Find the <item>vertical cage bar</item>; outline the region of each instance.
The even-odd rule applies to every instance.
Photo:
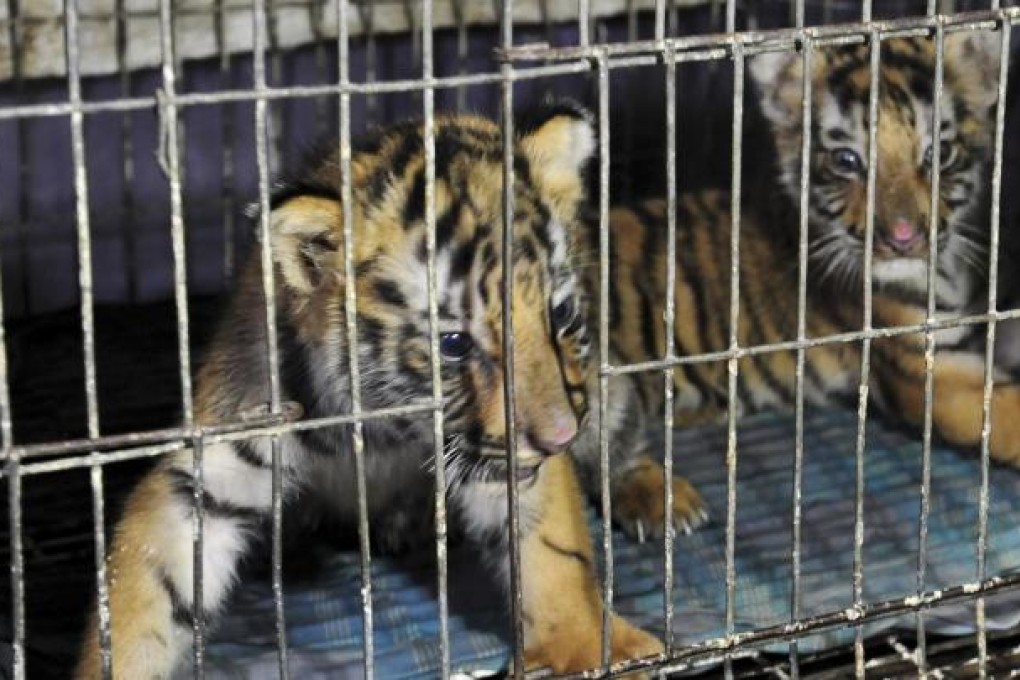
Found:
[[[236,264],[235,212],[234,207],[234,105],[224,101],[221,105],[222,117],[222,164],[221,205],[222,235],[224,247],[223,262],[223,280],[224,288],[228,288],[233,281]],[[227,42],[227,8],[224,0],[216,0],[214,22],[219,58],[220,73],[225,82],[220,82],[223,88],[228,89],[231,79],[232,59]]]
[[[90,469],[90,484],[94,517],[93,530],[95,549],[95,560],[100,646],[100,664],[102,677],[107,680],[113,677],[111,625],[108,590],[106,577],[105,509],[103,470],[99,464],[93,464]]]
[[[554,24],[549,5],[552,0],[539,0],[539,7],[544,35],[545,41],[550,45],[555,44],[556,37]],[[544,97],[553,97],[554,94],[549,86],[545,86],[543,94]],[[545,64],[551,64],[552,60],[545,60]]]
[[[340,90],[339,115],[340,138],[339,145],[341,184],[341,206],[343,233],[344,276],[346,281],[354,281],[356,270],[354,260],[354,204],[352,180],[352,160],[349,65],[348,0],[339,0],[337,13],[338,67]],[[363,421],[358,419],[351,426],[350,433],[355,462],[358,511],[358,530],[361,562],[364,671],[367,680],[374,678],[374,616],[372,600],[371,559],[364,444]],[[360,363],[358,352],[357,308],[356,285],[345,285],[345,319],[352,415],[357,418],[362,412]]]
[[[93,282],[91,260],[90,220],[88,198],[88,185],[82,105],[77,0],[66,0],[65,9],[66,18],[65,29],[69,97],[72,108],[70,116],[76,204],[76,220],[78,229],[79,281],[82,296],[81,307],[85,369],[85,382],[88,432],[90,437],[97,437],[99,433],[98,408],[96,382],[94,326],[93,311]]]
[[[12,668],[14,680],[24,680],[26,673],[25,640],[26,635],[24,574],[20,456],[14,449],[9,383],[9,369],[6,343],[2,280],[0,275],[0,442],[6,454],[5,474],[8,481],[8,526],[9,532],[12,648],[13,653]],[[17,119],[15,123],[18,142],[17,154],[18,160],[19,190],[17,213],[18,253],[22,270],[21,293],[25,310],[29,311],[25,250],[23,246],[25,205],[27,195],[26,184],[27,170],[25,166],[23,120]],[[15,94],[20,102],[23,89],[18,25],[21,20],[17,0],[7,0],[8,30],[12,76],[15,82]]]
[[[940,20],[936,23],[935,40],[936,56],[931,125],[932,135],[931,189],[929,229],[929,250],[927,272],[927,302],[926,321],[931,324],[935,319],[937,258],[938,254],[937,226],[939,222],[941,143],[941,111],[943,91],[944,49],[944,23]],[[922,473],[920,495],[920,513],[918,535],[917,592],[923,592],[927,573],[928,527],[930,511],[931,467],[931,454],[933,422],[935,346],[934,332],[929,329],[924,332],[925,353],[924,420],[922,438]],[[916,660],[921,673],[927,672],[925,623],[924,612],[917,611],[917,639]]]
[[[590,10],[590,0],[577,0],[578,14],[578,41],[580,45],[585,46],[590,44],[591,11]],[[513,3],[509,0],[502,0],[511,4]]]
[[[280,414],[281,398],[275,290],[275,278],[270,227],[270,167],[266,89],[266,27],[265,0],[253,0],[253,78],[257,94],[255,105],[255,134],[259,192],[260,216],[259,222],[261,267],[264,302],[270,413]],[[288,656],[282,572],[282,454],[278,435],[271,438],[272,473],[271,488],[271,576],[274,601],[275,629],[278,657],[278,670],[281,678],[289,678]]]
[[[415,6],[420,4],[420,0],[402,0],[406,20],[410,30],[410,35],[412,51],[412,60],[420,73],[422,57],[422,47],[418,13],[415,10]],[[420,106],[421,89],[415,89],[408,92],[417,102]]]
[[[601,508],[603,520],[602,545],[605,563],[604,602],[602,629],[602,658],[603,670],[607,673],[611,661],[614,578],[614,564],[612,544],[612,523],[611,474],[609,451],[608,421],[610,350],[609,331],[610,251],[609,210],[610,174],[609,81],[608,54],[603,50],[598,53],[597,64],[599,147],[599,251],[600,273],[599,352],[600,369],[599,400],[599,427],[598,438],[600,451]]]
[[[87,171],[82,102],[77,0],[65,0],[65,44],[68,79],[68,92],[72,110],[70,115],[74,187],[75,191],[79,285],[81,293],[81,324],[83,336],[84,370],[88,436],[92,439],[100,434],[97,393],[93,297],[93,281]],[[93,509],[93,530],[95,553],[95,573],[98,605],[101,667],[104,679],[112,676],[112,657],[109,600],[106,572],[106,555],[104,483],[103,471],[98,461],[90,464],[90,479]]]
[[[999,65],[991,187],[988,300],[988,312],[993,315],[997,309],[997,295],[1000,237],[1000,207],[1002,187],[1002,171],[1007,84],[1008,80],[1011,36],[1011,23],[1003,17],[999,22],[1000,40]],[[985,581],[987,569],[986,558],[988,547],[989,473],[990,463],[991,409],[994,384],[994,352],[996,337],[996,323],[994,317],[988,322],[986,334],[983,399],[983,418],[981,438],[981,471],[979,499],[978,533],[976,551],[976,578],[980,581]],[[985,601],[983,595],[979,595],[975,603],[975,613],[978,646],[977,669],[980,678],[987,678],[987,643]]]
[[[284,141],[289,131],[288,100],[281,100],[269,103],[269,134],[272,152],[269,157],[271,173],[276,175],[285,164],[285,154],[286,146]],[[284,82],[283,73],[282,51],[279,45],[279,7],[278,0],[262,0],[264,9],[268,9],[265,22],[269,54],[269,81],[272,86],[278,87]]]
[[[725,29],[727,33],[733,33],[736,29],[736,0],[726,0],[726,27]]]
[[[862,331],[865,335],[862,341],[857,411],[857,434],[855,448],[855,474],[853,584],[852,592],[853,606],[859,610],[863,605],[863,573],[865,465],[867,412],[870,395],[870,375],[872,316],[872,269],[878,152],[877,135],[879,124],[880,109],[878,105],[880,93],[881,35],[876,29],[869,36],[870,51],[869,55],[868,152],[866,187],[865,229],[863,258],[862,313]],[[855,675],[859,680],[865,678],[864,628],[858,625],[855,632],[854,653]]]
[[[193,467],[192,474],[194,481],[192,501],[193,505],[192,522],[192,565],[193,571],[192,636],[193,640],[192,655],[193,677],[197,680],[204,678],[204,648],[206,625],[204,611],[204,543],[203,539],[204,509],[203,491],[204,487],[204,446],[202,437],[196,437],[192,444]]]
[[[520,542],[519,487],[516,474],[517,464],[514,375],[514,353],[508,349],[515,347],[513,321],[513,231],[515,208],[514,130],[513,111],[513,66],[508,62],[501,64],[501,120],[503,151],[503,249],[501,262],[503,278],[502,341],[505,349],[503,365],[504,375],[504,396],[506,442],[508,462],[508,522],[510,534],[510,602],[513,645],[514,674],[517,679],[524,678],[524,663],[523,650],[524,640]],[[502,0],[501,33],[501,45],[505,50],[513,47],[513,0]]]
[[[182,392],[182,419],[184,428],[191,428],[193,424],[193,399],[192,395],[187,286],[186,250],[184,232],[180,152],[178,133],[178,107],[172,102],[177,92],[176,85],[177,80],[175,54],[172,0],[160,0],[160,36],[162,52],[162,93],[166,98],[160,110],[166,141],[166,171],[168,175],[170,198],[170,223],[174,268],[174,286],[177,328],[179,333],[178,346],[179,375]]]
[[[136,209],[134,198],[134,168],[133,117],[131,112],[123,112],[120,119],[121,149],[122,158],[121,171],[121,218],[125,252],[125,277],[128,301],[137,302],[137,272]],[[132,93],[132,74],[126,62],[128,18],[126,4],[126,0],[116,0],[115,8],[116,16],[116,49],[121,97],[128,98]]]
[[[363,31],[363,39],[365,43],[365,79],[367,83],[377,82],[377,45],[375,31],[375,2],[370,2],[356,3]],[[374,93],[368,93],[365,100],[367,122],[370,124],[379,124],[378,105],[378,96]]]
[[[160,0],[160,37],[162,56],[162,91],[160,96],[166,98],[161,104],[159,112],[165,140],[165,153],[164,170],[168,176],[171,214],[170,223],[174,268],[174,286],[176,317],[178,332],[178,354],[183,426],[190,429],[194,424],[187,289],[187,270],[181,183],[180,142],[178,138],[178,111],[173,99],[177,92],[176,59],[173,10],[170,0]],[[204,651],[203,562],[202,495],[203,491],[202,447],[200,440],[194,443],[193,461],[195,481],[193,499],[192,529],[193,567],[193,671],[196,678],[204,677],[203,655]]]
[[[665,62],[666,132],[666,210],[667,232],[666,277],[666,295],[664,321],[665,339],[665,359],[675,358],[676,240],[677,184],[676,167],[676,64],[674,50],[668,49],[664,52]],[[675,536],[675,527],[672,509],[674,504],[673,471],[674,381],[674,369],[668,369],[663,372],[664,384],[664,456],[663,469],[665,494],[664,501],[664,579],[665,650],[667,657],[672,654],[673,642],[674,607],[673,601],[674,581],[673,555]]]
[[[467,63],[469,51],[468,34],[463,4],[465,0],[453,0],[452,9],[456,26],[456,43],[457,75],[464,75],[468,72]],[[461,113],[466,112],[467,96],[467,86],[459,85],[456,89],[456,112]]]
[[[9,452],[5,472],[8,481],[9,547],[11,558],[10,574],[12,641],[13,658],[12,663],[13,679],[24,680],[26,674],[25,637],[26,637],[25,610],[24,568],[21,512],[22,508],[20,457],[17,453]],[[4,447],[9,450],[12,440],[5,434]],[[4,354],[4,370],[6,370],[6,347],[0,349]],[[7,392],[5,375],[3,391]]]
[[[798,28],[803,28],[805,25],[805,6],[804,0],[795,0],[794,5],[794,25]]]
[[[435,462],[435,520],[440,651],[440,675],[445,680],[450,674],[447,538],[446,475],[444,456],[444,430],[442,380],[439,344],[438,278],[436,268],[436,167],[434,89],[427,87],[422,90],[425,164],[425,212],[430,363],[432,384],[433,412],[433,454]],[[433,81],[433,31],[432,0],[424,0],[422,8],[422,75],[426,85]]]
[[[802,45],[801,163],[800,168],[797,326],[797,341],[802,344],[806,338],[807,292],[810,201],[811,138],[813,107],[813,41],[807,36]],[[801,615],[802,585],[801,571],[802,511],[804,450],[804,401],[805,349],[801,344],[796,351],[795,380],[795,438],[791,533],[792,537],[791,567],[792,571],[791,602],[791,622],[797,621]],[[792,640],[789,646],[790,676],[795,680],[799,677],[799,652],[797,640]],[[797,16],[798,28],[803,26],[803,0],[797,2]]]
[[[654,36],[656,41],[661,41],[665,39],[666,31],[666,0],[655,0],[655,21]]]
[[[617,160],[619,170],[618,175],[619,194],[625,200],[630,200],[634,195],[632,173],[628,172],[629,168],[635,167],[637,161],[635,157],[636,114],[634,107],[625,107],[619,112],[618,119],[622,120],[621,130],[623,140],[621,153]],[[626,40],[631,43],[636,42],[639,38],[638,12],[635,0],[628,0],[627,4],[626,27]],[[596,24],[596,41],[605,43],[609,41],[606,21],[598,20]],[[625,80],[623,87],[626,99],[632,99],[635,86],[631,80]]]
[[[0,443],[6,453],[5,475],[8,481],[8,519],[10,562],[11,613],[12,635],[11,641],[13,654],[12,667],[14,680],[24,680],[26,675],[25,638],[25,603],[21,488],[20,455],[14,448],[9,387],[9,370],[3,309],[2,277],[0,277]]]
[[[19,117],[14,120],[16,136],[17,169],[19,192],[15,209],[17,250],[20,272],[19,278],[20,296],[26,315],[31,312],[31,268],[28,261],[29,246],[28,241],[29,193],[26,188],[30,182],[29,172],[27,127],[31,123]],[[14,94],[18,102],[25,102],[25,84],[23,72],[21,39],[23,34],[21,27],[23,19],[19,0],[6,0],[8,16],[8,37],[10,48],[11,76],[14,82]]]
[[[315,68],[318,83],[327,83],[327,57],[324,38],[325,10],[325,3],[315,0],[308,5],[308,19],[312,34]],[[323,138],[328,134],[327,109],[327,97],[314,97],[313,104],[314,129],[316,138]]]
[[[739,348],[739,325],[741,186],[744,80],[744,52],[742,42],[732,41],[733,69],[733,100],[731,174],[731,234],[730,269],[729,350],[736,352]],[[735,632],[735,603],[736,587],[735,554],[737,459],[737,414],[739,367],[738,359],[734,356],[728,360],[728,402],[726,463],[727,473],[727,508],[725,558],[726,601],[725,605],[726,635],[731,638]],[[724,664],[724,672],[728,680],[733,677],[732,656],[727,653]],[[732,20],[731,12],[734,3],[730,0],[728,4],[728,23]]]

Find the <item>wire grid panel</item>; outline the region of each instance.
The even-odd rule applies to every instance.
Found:
[[[420,75],[395,82],[353,82],[349,77],[349,27],[345,18],[357,16],[356,9],[340,2],[336,13],[337,83],[309,86],[270,85],[271,53],[266,3],[254,3],[252,15],[253,88],[233,91],[180,94],[176,81],[181,67],[175,52],[172,30],[173,5],[168,0],[159,3],[161,85],[152,97],[116,97],[105,101],[87,102],[83,97],[78,4],[71,2],[67,6],[64,38],[67,46],[67,102],[8,107],[0,111],[0,119],[22,121],[47,116],[70,121],[88,420],[86,436],[80,440],[16,446],[11,436],[11,412],[6,389],[0,391],[0,424],[8,457],[15,674],[24,674],[25,614],[19,489],[22,477],[75,468],[89,469],[94,509],[96,588],[105,600],[104,555],[105,554],[104,466],[114,461],[156,456],[188,445],[198,450],[217,441],[236,441],[257,436],[279,437],[282,433],[352,423],[356,429],[368,418],[388,417],[409,412],[431,413],[441,434],[441,408],[436,393],[433,404],[362,413],[357,395],[352,413],[316,421],[295,421],[296,412],[280,398],[278,367],[271,362],[272,400],[264,414],[215,428],[195,428],[192,420],[187,296],[189,289],[181,183],[183,171],[177,134],[182,110],[216,104],[252,102],[258,194],[263,214],[260,256],[269,263],[269,243],[266,219],[273,162],[270,103],[283,98],[336,96],[338,102],[341,162],[349,167],[351,150],[351,97],[367,97],[388,92],[421,92],[421,109],[428,133],[425,135],[430,146],[434,144],[430,122],[435,114],[434,93],[439,89],[490,83],[501,87],[503,109],[514,108],[514,83],[562,74],[594,74],[597,79],[601,147],[600,179],[602,233],[607,234],[610,152],[609,152],[609,75],[615,69],[660,62],[675,66],[676,63],[731,58],[736,63],[732,167],[739,168],[741,163],[741,112],[744,57],[770,49],[788,49],[799,44],[809,55],[813,46],[855,38],[880,40],[891,34],[934,33],[940,42],[947,30],[1001,29],[1019,20],[1016,9],[999,9],[977,15],[918,18],[815,29],[801,28],[767,33],[746,33],[667,40],[665,29],[666,3],[655,3],[655,41],[597,45],[589,33],[591,7],[582,2],[578,23],[578,45],[561,48],[514,46],[513,2],[503,6],[502,55],[506,58],[501,71],[436,78],[433,68],[433,3],[423,2],[419,29],[422,60]],[[95,300],[90,258],[92,224],[85,133],[85,116],[113,112],[157,110],[164,142],[161,160],[170,181],[170,228],[173,254],[173,292],[176,306],[183,426],[164,430],[101,436],[95,357],[93,309]],[[984,594],[1017,586],[1015,577],[985,578],[958,587],[929,592],[924,585],[923,565],[919,567],[917,596],[877,604],[858,600],[851,609],[795,620],[790,624],[738,635],[734,626],[733,574],[736,507],[739,502],[734,491],[738,457],[735,411],[729,415],[728,463],[731,476],[727,501],[727,636],[703,644],[675,650],[671,662],[730,658],[728,654],[852,623],[861,631],[864,623],[907,611],[915,611],[959,600],[979,599]],[[798,339],[781,345],[741,347],[734,334],[726,351],[702,357],[676,357],[671,350],[665,361],[630,366],[610,366],[603,347],[603,394],[610,375],[660,369],[665,374],[677,365],[711,360],[729,361],[732,391],[738,359],[749,352],[795,350],[802,357],[805,349],[822,343],[864,341],[897,333],[924,333],[929,338],[929,353],[933,331],[964,324],[988,323],[989,348],[994,343],[995,321],[1016,317],[1015,313],[998,311],[990,299],[988,313],[891,331],[868,328],[833,338],[810,340],[804,337],[802,324]],[[272,573],[281,675],[288,675],[280,548],[283,535],[279,448],[274,450],[273,568]],[[360,479],[364,630],[372,631],[371,567],[363,474]],[[267,337],[276,338],[272,267],[265,267]],[[602,543],[607,566],[606,600],[614,599],[612,540],[607,528]],[[201,607],[201,520],[196,526],[196,607]],[[201,673],[203,630],[196,628],[193,667]],[[739,224],[740,172],[733,172],[734,224]],[[997,129],[996,186],[1001,182],[1001,138],[1003,137],[1001,111]],[[440,634],[444,675],[449,673],[449,631]],[[984,447],[982,523],[987,512],[987,444]],[[374,672],[371,634],[365,637],[365,673]],[[736,3],[726,3],[725,29],[736,29]],[[430,266],[431,316],[435,320],[435,267]],[[740,308],[735,292],[730,308],[734,329]],[[923,665],[923,618],[918,618],[920,663]],[[445,547],[441,540],[435,548],[444,574]],[[507,147],[506,178],[512,178],[512,150]],[[507,190],[506,223],[512,223],[513,207]],[[434,164],[429,164],[428,192],[434,191]],[[444,517],[444,497],[436,495],[437,515]],[[514,598],[518,640],[521,632],[518,598]],[[504,139],[512,139],[509,115],[504,120]],[[862,394],[859,429],[863,432],[866,421]],[[930,456],[930,422],[925,437],[926,458]],[[739,241],[732,242],[734,262],[739,261]],[[604,453],[603,484],[608,485],[608,464]],[[512,323],[505,324],[509,346],[513,339]],[[445,578],[440,578],[440,599],[445,602]],[[737,268],[733,269],[733,291],[739,290]],[[993,213],[998,213],[998,191],[993,191]],[[101,627],[108,648],[108,619]],[[547,61],[545,66],[524,66],[523,62]],[[434,239],[435,214],[427,216]],[[348,297],[347,308],[352,315],[356,300]],[[357,333],[355,319],[347,325],[352,336]],[[196,471],[201,479],[201,456],[196,456]],[[1003,100],[1007,59],[999,94]],[[343,188],[345,199],[350,200],[350,181]],[[201,504],[201,485],[196,485],[196,503]],[[350,360],[356,371],[358,357],[352,352]],[[229,49],[220,50],[221,59],[229,59]],[[512,402],[512,384],[508,383],[508,403]],[[667,610],[667,629],[675,625]],[[346,244],[353,228],[348,218]],[[1008,38],[1003,39],[1003,53],[1008,53]],[[806,200],[806,172],[801,201]],[[224,205],[232,200],[224,189]],[[348,268],[351,266],[351,251],[346,252]],[[874,186],[874,162],[869,183]],[[669,566],[672,550],[664,556]],[[675,135],[675,127],[671,125],[667,134]],[[798,23],[803,24],[802,3]],[[56,461],[43,456],[61,455]],[[514,419],[508,414],[508,431]],[[434,358],[436,335],[432,334]],[[798,532],[799,519],[791,529]]]
[[[893,330],[871,327],[871,253],[875,199],[877,104],[880,51],[872,49],[870,135],[864,277],[864,329],[822,339],[805,338],[805,304],[810,135],[802,133],[800,270],[801,274],[797,340],[769,345],[743,346],[738,342],[740,254],[741,167],[744,66],[746,57],[774,50],[798,49],[803,58],[803,130],[811,129],[811,58],[817,46],[866,42],[877,45],[888,38],[912,35],[932,36],[937,52],[933,113],[938,118],[942,91],[942,65],[945,35],[949,31],[998,30],[1001,40],[998,102],[1005,102],[1011,25],[1017,21],[1016,9],[995,9],[963,15],[937,15],[931,2],[927,16],[877,22],[872,20],[870,3],[864,3],[861,24],[831,27],[803,28],[803,4],[798,9],[798,28],[782,31],[704,36],[618,45],[582,46],[552,49],[541,46],[521,46],[504,55],[513,62],[592,60],[602,75],[614,60],[624,69],[629,61],[654,53],[667,64],[725,59],[734,61],[731,214],[730,348],[704,356],[668,356],[660,361],[611,366],[603,353],[603,385],[607,376],[665,369],[668,383],[671,368],[707,361],[727,361],[729,378],[728,393],[735,396],[740,358],[753,354],[792,350],[797,351],[797,436],[793,526],[792,621],[788,625],[736,635],[735,628],[735,540],[737,452],[735,398],[730,400],[727,446],[728,487],[726,518],[726,637],[706,642],[710,657],[723,659],[728,677],[732,672],[730,651],[769,641],[791,640],[791,668],[797,669],[796,639],[831,626],[853,625],[859,633],[855,647],[857,676],[865,674],[862,633],[867,622],[895,613],[917,612],[917,647],[913,656],[919,672],[926,671],[924,609],[941,604],[945,595],[976,602],[980,672],[984,674],[986,659],[983,594],[1018,585],[1013,575],[987,580],[984,561],[987,548],[988,456],[993,353],[996,323],[1016,316],[1016,310],[999,311],[996,306],[997,258],[993,255],[990,264],[990,288],[987,313],[935,322],[936,243],[932,239],[927,276],[927,323]],[[917,332],[925,338],[926,369],[917,584],[917,595],[876,605],[862,600],[864,432],[867,420],[869,349],[872,339]],[[845,610],[808,618],[799,617],[800,585],[801,483],[803,458],[804,351],[811,347],[856,340],[863,342],[858,431],[858,483],[856,499],[854,606]],[[928,520],[930,516],[934,331],[973,324],[987,324],[982,438],[979,528],[976,548],[978,580],[949,589],[927,590]],[[1004,105],[998,107],[991,199],[992,253],[998,253]],[[938,221],[939,169],[933,164],[931,223]],[[601,226],[603,258],[608,251],[607,201],[603,197]],[[606,284],[603,285],[603,320],[608,319]],[[612,552],[605,542],[607,569],[612,573]],[[602,281],[609,281],[607,264],[602,260]],[[600,191],[610,190],[603,172]],[[735,28],[730,14],[727,28]]]

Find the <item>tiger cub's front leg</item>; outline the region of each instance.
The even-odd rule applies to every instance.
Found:
[[[649,419],[641,403],[631,376],[614,376],[609,383],[609,404],[606,435],[609,440],[609,466],[612,519],[628,536],[641,542],[649,538],[658,538],[664,534],[667,516],[665,492],[666,476],[664,467],[651,452],[652,446],[648,433]],[[601,500],[601,451],[597,421],[599,412],[593,408],[578,438],[571,446],[571,453],[577,461],[579,476],[588,495],[597,506]],[[683,476],[673,476],[672,481],[672,503],[669,515],[674,527],[687,533],[703,524],[708,518],[704,501],[693,485]],[[599,390],[593,386],[590,391],[597,396]]]
[[[113,677],[126,680],[168,678],[193,639],[193,503],[194,483],[191,453],[182,453],[161,463],[137,485],[128,499],[114,537],[107,563]],[[249,535],[271,507],[271,476],[268,466],[257,466],[239,459],[229,444],[206,447],[203,468],[203,615],[208,619],[222,604],[234,579],[236,565],[248,546]],[[87,680],[103,677],[97,612],[93,607],[75,678]]]
[[[934,431],[952,444],[963,446],[978,446],[981,442],[983,423],[984,359],[980,354],[965,352],[940,352],[936,354],[933,376],[932,422]],[[996,381],[993,387],[990,408],[991,429],[989,447],[991,456],[1001,462],[1020,467],[1020,384],[992,374]],[[899,370],[883,371],[879,378],[881,387],[891,398],[892,406],[909,422],[919,427],[923,425],[925,409],[925,380],[923,355],[918,353],[914,352],[888,353],[898,358]]]
[[[603,605],[595,572],[592,546],[583,508],[583,502],[572,459],[566,455],[557,455],[545,460],[536,480],[529,489],[521,483],[521,582],[525,642],[524,656],[527,669],[547,667],[558,673],[576,672],[600,666]],[[663,652],[661,641],[614,614],[613,622],[611,660],[617,662],[645,657]],[[508,576],[509,550],[505,520],[493,525],[481,525],[475,512],[467,524],[482,537],[498,532],[501,540],[481,542],[499,554],[492,555],[496,563],[503,565],[504,576]],[[487,503],[489,507],[507,507],[503,489],[494,492],[467,489],[466,494],[470,499],[463,508],[469,514],[474,503]]]

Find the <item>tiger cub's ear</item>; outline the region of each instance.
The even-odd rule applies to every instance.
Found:
[[[978,111],[992,107],[997,102],[1001,49],[1000,51],[1001,35],[998,31],[979,30],[948,34],[945,38],[945,65],[947,76],[957,91],[965,98],[972,108]]]
[[[518,148],[528,162],[531,178],[548,205],[560,219],[570,219],[585,196],[584,169],[594,154],[596,139],[589,112],[572,102],[559,102],[545,105],[517,124]]]
[[[337,275],[341,272],[339,254],[342,217],[339,201],[318,196],[300,195],[289,199],[273,208],[270,217],[270,226],[273,256],[285,285],[298,293],[309,294],[315,290],[328,275]]]
[[[802,115],[802,80],[803,66],[802,55],[798,52],[767,52],[751,58],[748,63],[750,74],[758,89],[762,111],[772,126],[782,130],[800,126]]]
[[[595,136],[590,113],[576,103],[569,101],[561,101],[546,104],[519,120],[517,124],[517,131],[520,147],[531,164],[533,173],[544,175],[546,180],[555,180],[557,175],[565,173],[576,179],[593,155],[595,148]]]

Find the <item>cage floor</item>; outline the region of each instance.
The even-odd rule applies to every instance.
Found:
[[[783,414],[765,414],[745,419],[740,428],[737,503],[735,615],[737,632],[790,621],[793,419]],[[805,424],[801,585],[803,617],[841,610],[852,606],[856,417],[849,411],[809,412]],[[907,434],[875,422],[869,424],[865,506],[864,592],[866,601],[900,598],[916,593],[921,446]],[[676,467],[694,481],[713,509],[713,522],[690,536],[679,535],[675,548],[675,642],[682,645],[725,634],[725,430],[709,427],[675,433]],[[360,570],[356,553],[329,554],[317,579],[288,589],[287,610],[292,668],[301,675],[358,676],[361,670]],[[376,666],[380,678],[429,677],[437,672],[439,658],[434,573],[427,555],[413,560],[373,560]],[[978,512],[979,464],[974,456],[939,447],[932,452],[932,486],[925,588],[934,589],[976,580],[975,552]],[[464,672],[501,668],[509,658],[502,608],[467,546],[456,552],[450,572],[452,667]],[[268,583],[245,586],[209,647],[208,668],[223,677],[262,677],[275,669],[272,597]],[[662,552],[660,543],[638,545],[614,533],[616,609],[652,630],[663,631]],[[1006,573],[1020,565],[1020,535],[1014,522],[1020,507],[1020,474],[997,466],[991,473],[988,575]],[[937,609],[924,615],[928,631],[937,635],[963,635],[974,631],[974,608],[971,604]],[[986,609],[991,630],[1012,629],[1020,619],[1015,595],[990,598]],[[839,629],[799,640],[799,651],[808,654],[847,647],[854,641],[853,629]],[[865,634],[873,638],[893,628],[915,629],[915,616],[868,625]],[[783,642],[770,649],[782,653],[789,647]],[[602,531],[594,517],[593,531]]]
[[[88,473],[81,471],[23,478],[27,627],[30,677],[64,677],[74,653],[92,583],[92,518]],[[794,420],[787,414],[765,414],[742,421],[737,482],[735,615],[737,631],[784,623],[790,620],[792,491]],[[806,617],[852,605],[856,418],[850,411],[810,411],[806,417],[802,508],[801,613]],[[359,556],[321,543],[315,550],[287,556],[285,577],[290,669],[294,677],[360,677],[362,645]],[[172,425],[178,393],[173,309],[161,306],[97,310],[97,356],[104,433]],[[913,435],[870,419],[866,462],[864,580],[865,601],[899,598],[916,593],[921,446]],[[712,508],[712,523],[689,536],[679,535],[675,545],[675,641],[682,645],[725,633],[725,429],[706,427],[675,433],[675,467],[697,485]],[[16,440],[22,443],[82,435],[84,426],[78,322],[72,313],[14,328],[9,336]],[[439,665],[435,572],[431,552],[398,558],[373,558],[375,671],[382,678],[432,677]],[[937,446],[933,451],[926,587],[932,589],[975,580],[980,468],[975,454]],[[497,670],[509,658],[504,601],[467,544],[452,549],[450,568],[450,625],[453,668],[458,671]],[[271,587],[257,565],[265,559],[257,556],[252,571],[211,636],[205,659],[209,678],[274,678],[277,667]],[[662,545],[637,545],[614,533],[615,607],[639,624],[663,632]],[[1015,570],[1020,563],[1020,538],[1015,519],[1020,509],[1020,472],[993,465],[989,501],[988,576]],[[799,650],[830,678],[855,633],[843,628],[799,640]],[[929,611],[924,618],[932,635],[962,636],[973,632],[973,604]],[[108,527],[125,492],[147,464],[109,466],[105,471]],[[988,600],[989,629],[1012,630],[1020,619],[1017,597],[1007,594]],[[192,301],[193,346],[199,352],[217,305],[213,300]],[[890,627],[915,630],[914,616],[869,625],[864,631],[872,640],[887,641]],[[0,588],[0,634],[10,640],[9,590]],[[3,521],[2,560],[7,561],[7,521]],[[0,663],[9,662],[9,645],[1,646]],[[784,642],[770,649],[785,654]]]

